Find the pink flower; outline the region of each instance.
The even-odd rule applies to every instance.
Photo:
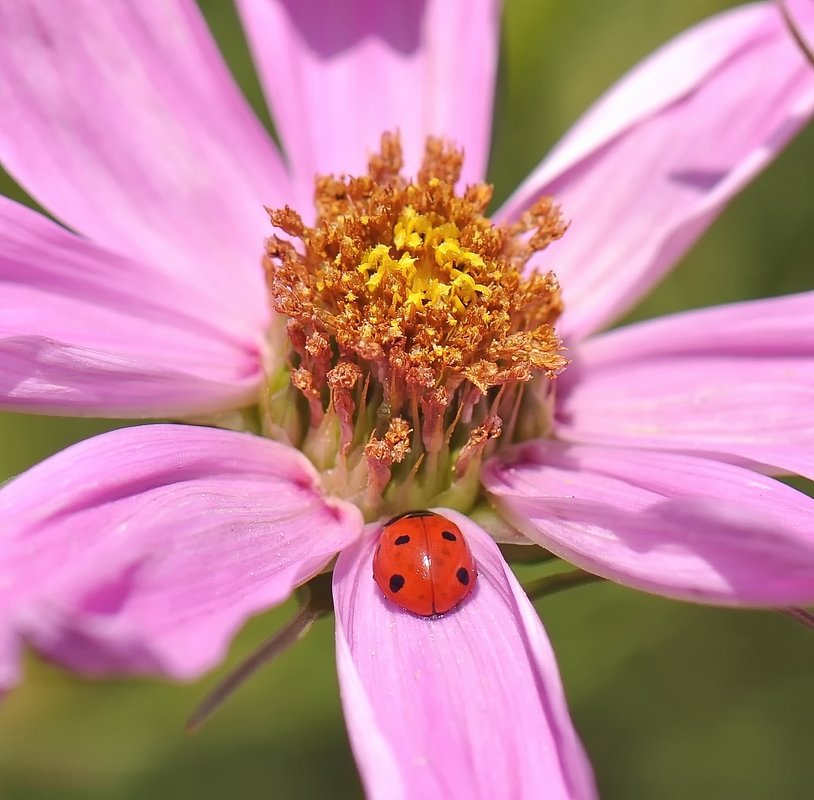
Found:
[[[193,2],[57,4],[24,0],[0,6],[0,97],[4,111],[0,150],[6,168],[72,232],[5,198],[0,203],[0,388],[6,410],[130,418],[207,416],[229,426],[246,419],[236,410],[274,400],[273,381],[287,371],[288,344],[267,299],[259,257],[270,230],[261,205],[309,209],[315,173],[360,174],[384,131],[400,129],[408,176],[417,171],[427,135],[441,135],[466,149],[463,183],[482,180],[487,158],[499,11],[497,2],[353,3],[238,1],[248,37],[287,155],[286,165],[235,89]],[[542,405],[531,425],[538,435],[487,460],[470,497],[455,482],[437,495],[466,512],[487,500],[515,530],[573,563],[631,586],[678,598],[731,605],[780,607],[814,602],[814,506],[809,498],[764,474],[785,471],[814,478],[814,293],[696,311],[596,335],[666,272],[743,185],[762,169],[806,121],[814,108],[814,77],[772,3],[734,9],[691,29],[636,68],[591,109],[497,213],[496,223],[514,220],[544,195],[553,195],[573,224],[567,235],[529,263],[558,273],[566,309],[558,325],[573,363],[558,380],[550,419]],[[196,426],[150,425],[118,430],[74,446],[10,482],[0,493],[0,687],[17,683],[21,643],[84,673],[145,672],[190,679],[216,664],[245,618],[284,600],[338,557],[333,572],[338,669],[350,736],[367,791],[371,797],[540,797],[593,797],[593,776],[569,717],[556,665],[542,625],[489,534],[459,511],[443,508],[469,540],[481,573],[471,597],[450,614],[427,621],[384,601],[370,576],[376,531],[320,462],[324,438],[304,437],[309,459],[289,445],[250,433]],[[799,25],[814,25],[814,7],[797,8]],[[290,404],[268,420],[284,429]]]

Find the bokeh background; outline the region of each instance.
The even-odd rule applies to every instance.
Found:
[[[756,798],[810,798],[813,791],[814,633],[777,614],[696,608],[600,583],[541,600],[537,605],[557,651],[573,715],[590,754],[604,798]],[[195,685],[179,685],[150,680],[85,681],[29,657],[25,684],[0,707],[0,797],[17,800],[45,798],[127,800],[138,798],[360,797],[361,792],[343,725],[333,658],[332,621],[319,622],[307,640],[253,680],[197,735],[183,731],[185,717],[216,679],[286,618],[292,608],[287,606],[253,620],[236,640],[227,664]],[[505,197],[594,98],[636,61],[690,24],[732,4],[707,0],[613,0],[506,0],[503,51],[490,175],[498,199]],[[695,306],[809,289],[814,285],[812,256],[814,127],[803,133],[765,174],[746,190],[672,275],[630,315],[639,318]],[[0,415],[0,481],[73,442],[111,427],[111,423]],[[262,119],[270,125],[231,0],[200,0],[232,70]],[[7,178],[1,191],[31,203]]]

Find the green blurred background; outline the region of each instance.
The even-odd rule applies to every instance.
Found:
[[[604,798],[810,798],[814,793],[811,723],[814,718],[814,634],[780,615],[690,607],[603,584],[544,599],[537,604],[557,651],[573,714],[590,754]],[[0,708],[0,796],[4,798],[79,798],[262,797],[359,797],[361,792],[343,726],[334,665],[332,622],[321,621],[307,640],[250,683],[201,732],[189,736],[182,731],[185,717],[221,673],[282,622],[291,609],[287,606],[253,621],[237,639],[227,665],[193,686],[145,680],[87,682],[29,658],[25,683]],[[652,0],[508,0],[504,22],[503,55],[490,177],[504,198],[593,99],[627,68],[683,28],[732,3],[693,0],[655,4]],[[808,289],[814,284],[809,230],[814,218],[810,165],[814,159],[814,128],[797,139],[768,172],[743,193],[681,265],[631,316],[641,318],[688,307]],[[73,442],[110,427],[109,423],[0,415],[0,481]],[[231,2],[203,0],[201,4],[239,82],[264,121],[269,122]],[[26,200],[7,180],[2,191]]]

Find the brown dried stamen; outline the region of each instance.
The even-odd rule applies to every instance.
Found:
[[[553,324],[562,308],[555,275],[522,272],[530,257],[566,232],[558,208],[544,197],[514,225],[495,226],[484,215],[492,187],[477,183],[456,196],[454,186],[460,175],[463,154],[430,138],[417,179],[411,183],[401,176],[402,156],[398,136],[384,134],[380,153],[371,157],[368,175],[348,178],[319,177],[316,188],[317,221],[311,227],[292,209],[268,210],[273,225],[286,235],[268,239],[266,265],[274,310],[290,318],[288,329],[292,350],[292,382],[308,401],[310,426],[317,429],[332,418],[338,425],[337,463],[349,474],[361,464],[367,467],[368,488],[379,496],[392,484],[397,465],[403,465],[403,475],[415,475],[426,454],[423,472],[442,470],[443,476],[431,480],[442,491],[502,432],[501,416],[513,417],[524,385],[533,378],[551,379],[567,364]]]

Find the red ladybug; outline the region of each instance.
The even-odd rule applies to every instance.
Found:
[[[408,512],[393,518],[384,525],[373,561],[373,577],[385,596],[395,604],[419,616],[427,616],[446,613],[462,602],[471,591],[477,578],[477,569],[470,549],[459,527],[447,518],[430,511],[422,510]]]

